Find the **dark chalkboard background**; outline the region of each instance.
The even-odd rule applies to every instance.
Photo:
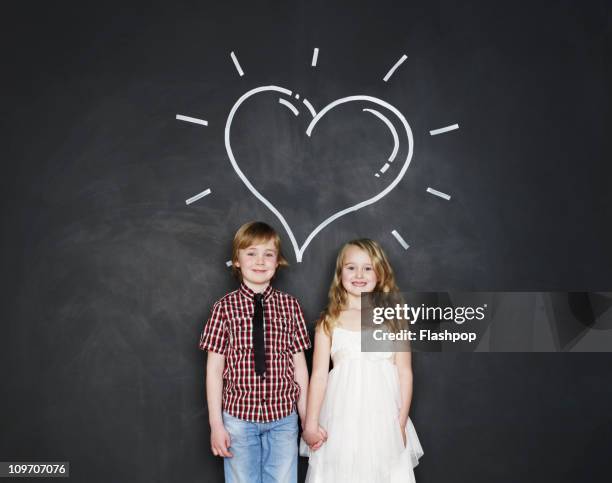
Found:
[[[70,461],[72,481],[222,481],[222,462],[211,455],[204,395],[204,355],[195,347],[212,302],[236,285],[225,265],[235,228],[256,218],[279,228],[291,267],[279,276],[275,286],[298,296],[311,323],[324,304],[335,253],[343,241],[364,235],[379,240],[388,253],[403,290],[609,290],[612,286],[611,104],[612,12],[608,2],[339,2],[274,2],[270,3],[168,2],[144,6],[49,2],[4,8],[2,34],[2,266],[0,460]],[[415,394],[412,416],[426,453],[416,471],[418,482],[608,481],[612,473],[610,354],[417,354],[415,358]],[[299,265],[277,218],[252,196],[231,168],[223,144],[223,127],[231,105],[248,89],[272,83],[306,95],[318,109],[338,97],[365,93],[386,100],[404,113],[414,133],[414,158],[403,181],[382,201],[336,221],[313,240]],[[317,133],[318,146],[304,139],[302,120],[278,104],[254,108],[238,140],[246,173],[261,181],[295,229],[298,242],[339,203],[357,200],[379,181],[371,175],[389,155],[389,135],[372,116],[341,117]],[[381,78],[404,52],[409,57],[386,84]],[[209,120],[208,128],[175,120],[177,113]],[[459,122],[460,130],[432,137],[428,130]],[[187,207],[185,200],[208,187],[213,193]],[[411,245],[406,252],[389,233],[396,228]],[[228,55],[234,49],[246,75],[239,77]],[[429,186],[452,195],[448,202],[424,192]],[[320,49],[317,68],[309,67],[314,46]]]

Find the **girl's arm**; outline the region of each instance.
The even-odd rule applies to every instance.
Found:
[[[303,430],[305,426],[308,389],[309,381],[308,370],[304,353],[301,351],[293,355],[293,359],[295,370],[295,379],[300,388],[300,394],[297,403],[297,408]]]
[[[231,444],[230,436],[223,424],[222,415],[222,401],[223,379],[222,377],[225,364],[225,356],[208,350],[206,377],[206,392],[209,416],[209,421],[211,429],[211,448],[214,456],[233,457],[228,448]]]
[[[329,371],[329,366],[331,346],[331,339],[325,332],[322,327],[318,327],[315,332],[315,339],[313,361],[313,366],[308,395],[306,422],[303,437],[308,444],[312,445],[319,441],[321,436],[326,437],[326,432],[319,430],[319,416],[326,389]]]
[[[413,387],[413,375],[411,361],[411,352],[407,351],[405,352],[398,352],[395,354],[396,362],[398,369],[401,401],[402,401],[399,413],[399,423],[402,430],[402,434],[404,438],[404,443],[406,438],[404,430],[408,420],[412,397]]]

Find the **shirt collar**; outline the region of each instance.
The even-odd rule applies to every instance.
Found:
[[[244,296],[250,300],[254,300],[255,292],[251,289],[243,282],[241,282],[239,292]],[[263,293],[264,300],[266,303],[274,291],[271,285],[268,285]]]

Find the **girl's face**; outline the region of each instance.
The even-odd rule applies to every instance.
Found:
[[[361,293],[372,292],[376,286],[378,280],[371,260],[367,252],[358,247],[350,245],[346,250],[344,254],[341,277],[342,286],[351,296],[360,297]]]

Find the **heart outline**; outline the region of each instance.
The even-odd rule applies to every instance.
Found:
[[[310,243],[321,230],[337,219],[347,214],[358,210],[376,202],[388,194],[402,179],[412,159],[414,142],[411,128],[402,113],[389,103],[375,97],[364,95],[357,95],[341,98],[331,102],[315,115],[309,124],[306,133],[310,138],[313,129],[317,123],[325,114],[338,105],[354,101],[370,101],[391,111],[400,121],[405,129],[408,140],[408,153],[400,172],[387,187],[376,195],[372,197],[333,214],[322,222],[310,233],[300,248],[291,228],[283,216],[274,205],[261,194],[250,182],[239,167],[231,148],[230,137],[231,124],[236,113],[241,104],[249,98],[261,92],[273,91],[292,96],[292,91],[278,86],[270,85],[255,88],[248,91],[239,98],[232,107],[228,116],[224,132],[224,139],[226,151],[233,168],[243,182],[255,197],[271,210],[279,220],[285,229],[291,241],[296,257],[297,263],[301,263],[304,252]]]

